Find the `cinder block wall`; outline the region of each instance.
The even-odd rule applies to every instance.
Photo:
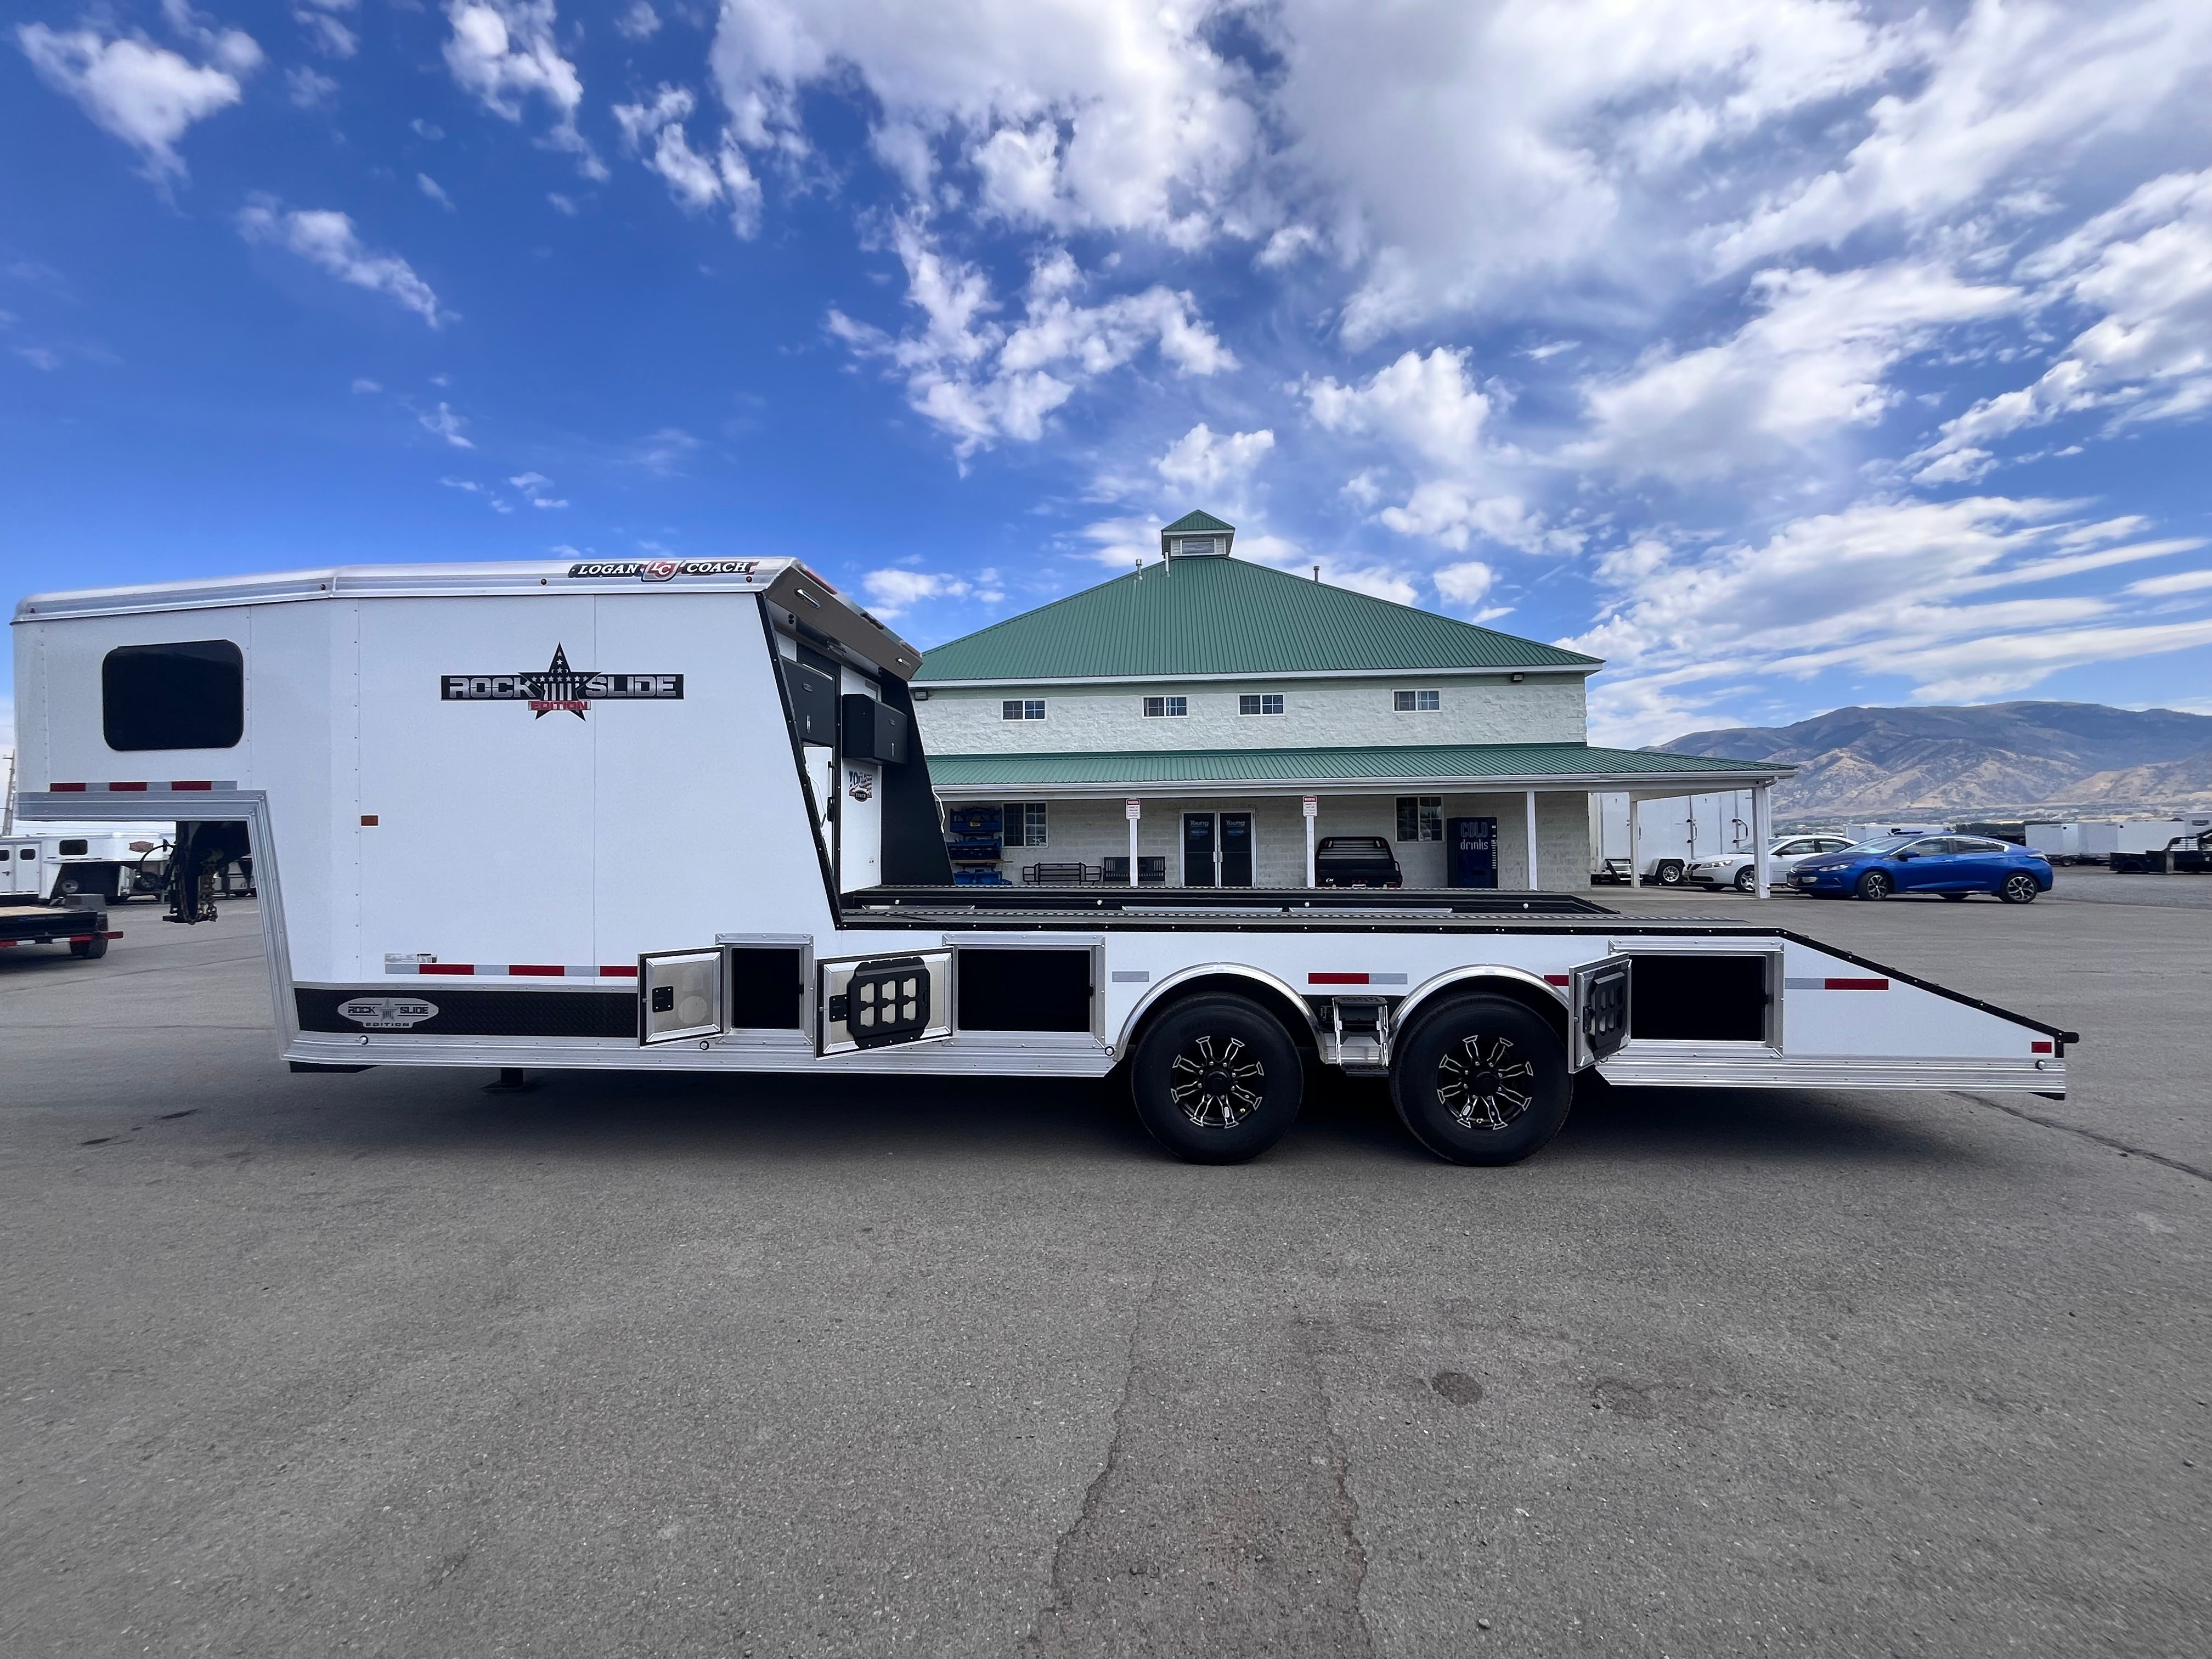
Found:
[[[926,746],[932,754],[1102,752],[1136,750],[1243,749],[1586,741],[1585,688],[1581,676],[1532,676],[1517,686],[1504,677],[1428,676],[1355,680],[1216,683],[1165,682],[1153,685],[933,690],[915,711]],[[1438,710],[1402,713],[1393,710],[1393,690],[1438,690]],[[1286,711],[1280,716],[1240,714],[1241,695],[1280,692]],[[1190,711],[1183,717],[1144,716],[1141,700],[1146,696],[1182,696]],[[1016,697],[1045,701],[1044,720],[1004,720],[1000,704]]]

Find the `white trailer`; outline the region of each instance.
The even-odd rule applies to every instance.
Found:
[[[854,1089],[902,1075],[1123,1076],[1148,1128],[1180,1157],[1230,1163],[1264,1151],[1296,1117],[1308,1064],[1386,1078],[1407,1128],[1437,1155],[1461,1163],[1510,1163],[1545,1143],[1566,1116],[1574,1073],[1594,1066],[1617,1085],[2011,1090],[2060,1095],[2071,1035],[1753,919],[1631,918],[1558,894],[1238,890],[1189,900],[1144,890],[955,889],[907,687],[920,654],[790,559],[374,567],[31,598],[15,613],[25,810],[48,816],[174,815],[173,915],[197,915],[199,872],[246,851],[253,856],[281,1056],[309,1072],[399,1065],[799,1073]],[[474,879],[460,886],[422,877],[457,840],[482,849]],[[743,880],[698,883],[700,867],[740,871]]]
[[[112,903],[125,902],[140,890],[139,872],[150,856],[157,855],[160,842],[143,835],[55,830],[18,825],[19,833],[0,837],[0,904],[60,903],[80,896],[97,897]]]
[[[1589,799],[1594,878],[1617,880],[1632,870],[1638,883],[1675,887],[1684,882],[1688,867],[1700,859],[1753,850],[1753,792],[1740,790],[1685,796],[1644,798],[1620,792],[1595,794]]]

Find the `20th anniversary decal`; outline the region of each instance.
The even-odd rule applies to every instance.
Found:
[[[501,673],[441,675],[441,700],[453,702],[526,702],[537,719],[553,712],[569,712],[582,720],[593,701],[684,699],[683,674],[621,673],[572,668],[562,646],[556,644],[550,663],[544,670]]]

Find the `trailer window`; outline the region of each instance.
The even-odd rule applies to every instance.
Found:
[[[88,852],[88,842],[83,839],[67,839],[58,842],[58,856],[66,857],[85,856]]]
[[[102,664],[103,729],[107,747],[118,751],[228,749],[241,741],[244,725],[243,653],[234,641],[214,640],[119,647],[108,653]]]

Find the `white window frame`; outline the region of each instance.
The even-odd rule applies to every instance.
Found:
[[[1441,712],[1441,695],[1437,689],[1393,690],[1393,712]]]
[[[1239,694],[1239,712],[1241,716],[1280,716],[1285,713],[1284,694]]]
[[[1026,699],[1017,698],[1002,700],[1001,714],[1002,720],[1042,720],[1045,719],[1046,702],[1042,699]]]
[[[1046,847],[1049,845],[1048,803],[1037,802],[1002,802],[1002,845],[1010,848]],[[1009,832],[1018,825],[1018,839]]]
[[[1443,838],[1443,796],[1395,797],[1394,805],[1399,829],[1402,830],[1405,804],[1413,803],[1416,835],[1411,837],[1398,834],[1394,838],[1400,842],[1441,842]]]
[[[1143,718],[1188,718],[1188,699],[1184,696],[1144,696],[1140,704]]]

